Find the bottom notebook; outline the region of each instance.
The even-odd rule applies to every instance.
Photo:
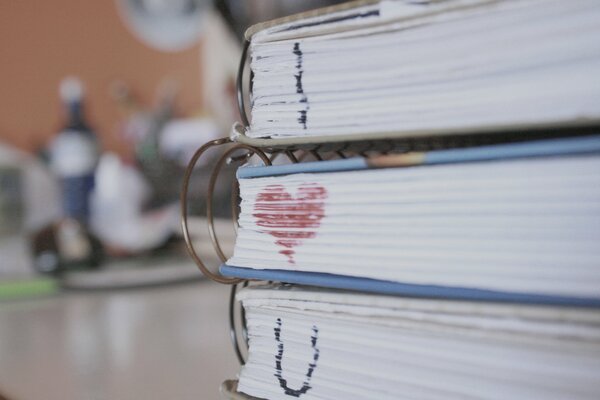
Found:
[[[259,398],[278,400],[300,398],[305,400],[428,399],[596,399],[600,389],[597,372],[600,368],[600,312],[595,309],[407,298],[286,285],[260,285],[246,288],[237,293],[246,313],[249,344],[248,358],[239,375],[238,392]]]
[[[220,273],[225,276],[251,280],[271,281],[305,285],[391,295],[468,300],[557,305],[588,307],[600,307],[600,299],[553,296],[512,292],[503,292],[473,288],[410,284],[372,279],[337,275],[332,274],[283,270],[264,270],[231,266],[224,264],[220,268]]]

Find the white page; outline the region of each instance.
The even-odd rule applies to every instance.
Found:
[[[600,271],[597,267],[600,255],[600,160],[597,156],[575,156],[419,167],[302,174],[240,180],[241,210],[239,218],[240,229],[233,256],[227,263],[240,267],[324,272],[408,283],[442,285],[572,296],[600,296]],[[305,195],[320,186],[323,194],[312,198]],[[275,193],[279,199],[261,200],[262,193]]]
[[[600,10],[595,2],[582,0],[574,2],[545,2],[542,7],[535,1],[513,2],[496,2],[489,6],[402,22],[392,25],[353,31],[356,36],[350,38],[349,32],[264,43],[261,38],[252,41],[252,66],[255,71],[251,129],[246,133],[252,137],[288,137],[312,135],[330,135],[419,130],[454,129],[494,125],[552,123],[599,117],[600,83],[595,72],[600,65],[589,57],[597,57],[600,31],[596,23]],[[297,93],[298,67],[294,48],[297,44],[302,54],[302,93]],[[421,8],[436,8],[437,4]]]
[[[309,339],[316,326],[319,356],[311,383],[312,387],[302,398],[329,398],[348,389],[357,398],[370,398],[368,390],[391,394],[405,388],[421,395],[434,397],[442,393],[500,399],[509,386],[515,397],[540,398],[592,398],[597,384],[594,371],[598,368],[598,325],[568,319],[571,312],[575,319],[579,313],[575,310],[525,306],[533,314],[517,316],[524,310],[517,306],[469,303],[451,302],[397,299],[392,297],[344,294],[296,290],[273,291],[266,288],[257,290],[250,289],[240,293],[247,311],[250,340],[250,357],[240,376],[240,388],[252,394],[266,393],[278,399],[282,392],[273,376],[275,356],[278,348],[272,332],[278,317],[281,321],[281,341],[285,345],[282,361],[284,375],[292,387],[300,387],[312,352]],[[385,318],[368,317],[368,308],[352,307],[354,299],[360,303],[374,301],[380,303],[379,311],[389,310]],[[596,337],[592,342],[581,341],[574,334],[580,328]],[[421,313],[419,307],[435,304],[445,309]],[[386,304],[403,303],[405,307],[394,311],[384,308]],[[515,310],[511,317],[494,318],[510,310]],[[598,312],[589,311],[586,316],[594,319]],[[477,314],[455,314],[469,309]],[[474,381],[480,382],[478,388],[467,383]],[[288,295],[296,299],[296,303],[287,301]],[[306,310],[307,304],[312,309],[324,312]],[[331,299],[334,303],[318,300]]]

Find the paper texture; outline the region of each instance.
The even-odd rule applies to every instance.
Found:
[[[339,29],[322,30],[324,25],[311,20],[272,27],[254,34],[251,43],[251,68],[253,72],[251,124],[246,134],[251,138],[280,138],[364,135],[371,133],[449,130],[461,131],[493,126],[580,123],[600,119],[600,79],[596,73],[600,66],[600,5],[593,0],[579,0],[570,2],[527,0],[482,2],[456,1],[424,3],[418,2],[387,2],[345,12],[357,18],[318,17]]]
[[[600,162],[598,154],[400,168],[372,169],[340,172],[304,173],[260,178],[240,179],[241,206],[240,227],[233,256],[227,264],[238,267],[328,273],[423,285],[437,285],[569,297],[600,298],[600,270],[596,267],[600,254]]]
[[[381,296],[328,292],[311,289],[291,289],[276,286],[245,290],[239,294],[246,311],[250,342],[249,358],[240,375],[239,390],[254,396],[275,399],[298,397],[307,399],[436,398],[475,398],[498,399],[507,398],[593,398],[599,387],[594,370],[600,366],[598,312],[572,309],[550,309],[546,307],[520,307],[485,304],[403,299]]]

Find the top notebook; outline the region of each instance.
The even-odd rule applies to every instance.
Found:
[[[251,97],[251,122],[244,132],[239,132],[238,140],[270,144],[369,139],[392,139],[509,131],[516,132],[549,128],[600,125],[600,2],[593,0],[449,0],[443,1],[389,0],[353,2],[256,25],[247,30],[246,37],[250,41]]]

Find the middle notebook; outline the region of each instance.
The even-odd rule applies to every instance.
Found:
[[[281,166],[241,168],[238,172],[241,200],[240,226],[233,256],[221,269],[223,275],[401,294],[559,303],[600,304],[600,136],[586,137],[433,152],[410,156],[389,156],[371,160],[351,159]]]

